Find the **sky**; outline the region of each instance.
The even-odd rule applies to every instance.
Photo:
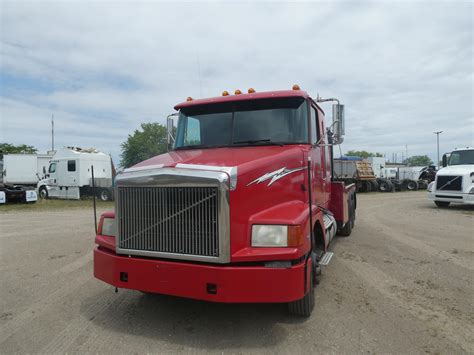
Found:
[[[117,164],[120,158],[121,144],[143,122],[165,122],[168,114],[173,113],[173,106],[190,96],[194,98],[217,96],[223,91],[246,90],[251,87],[259,91],[290,89],[296,83],[313,97],[337,97],[346,106],[346,136],[341,150],[365,150],[384,153],[389,160],[396,153],[399,160],[406,155],[427,155],[436,161],[436,131],[443,130],[440,139],[440,154],[456,147],[474,146],[473,51],[473,4],[469,2],[300,2],[296,3],[270,2],[191,2],[187,3],[94,1],[33,2],[0,0],[0,142],[34,145],[41,153],[51,148],[51,115],[55,116],[55,146],[93,147],[111,154]],[[321,104],[330,119],[331,104]]]

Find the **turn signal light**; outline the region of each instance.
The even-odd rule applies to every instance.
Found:
[[[292,90],[300,90],[300,89],[299,85],[295,84],[294,84],[292,88]]]
[[[186,101],[191,101],[194,99],[191,97],[187,97]]]
[[[223,91],[222,94],[222,96],[228,96],[229,95],[228,91]]]
[[[238,90],[235,90],[234,94],[237,95],[238,95],[242,94],[241,90],[237,89]]]
[[[295,247],[302,246],[304,243],[305,234],[303,228],[300,226],[288,226],[288,228],[287,243],[288,247]]]
[[[252,88],[249,88],[248,91],[249,94],[257,92]]]

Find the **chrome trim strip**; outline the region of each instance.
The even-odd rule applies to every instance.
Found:
[[[230,177],[230,188],[231,190],[235,190],[237,186],[237,167],[215,166],[195,164],[184,164],[180,163],[176,165],[176,168],[193,169],[199,170],[220,171],[227,173]]]
[[[124,173],[132,172],[134,171],[149,170],[158,168],[162,168],[164,165],[165,164],[157,164],[153,165],[143,166],[138,167],[134,167],[128,168],[123,170]]]

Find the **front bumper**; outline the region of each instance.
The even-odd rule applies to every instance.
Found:
[[[202,300],[218,302],[247,303],[255,303],[259,302],[272,303],[290,302],[302,298],[305,292],[304,277],[305,268],[303,262],[290,268],[269,268],[261,266],[218,266],[184,262],[167,261],[134,257],[121,256],[102,248],[98,247],[94,250],[94,277],[116,287],[177,296]],[[209,291],[214,289],[215,284],[215,293]],[[312,267],[308,264],[308,270]]]
[[[428,192],[428,197],[430,200],[454,203],[470,204],[474,204],[474,194],[463,193],[457,192],[434,191],[432,192]]]

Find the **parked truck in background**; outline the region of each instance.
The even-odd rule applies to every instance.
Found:
[[[269,302],[288,303],[290,313],[309,317],[314,305],[314,290],[321,265],[326,264],[332,255],[327,248],[337,233],[348,236],[354,226],[356,203],[355,186],[333,180],[332,145],[341,143],[344,131],[343,105],[333,104],[333,132],[327,134],[323,111],[318,103],[326,100],[315,100],[295,85],[292,90],[255,93],[251,88],[247,95],[237,91],[233,96],[225,92],[219,97],[186,101],[175,106],[178,118],[176,139],[170,135],[175,125],[168,121],[170,142],[175,140],[170,151],[126,169],[116,177],[116,211],[101,214],[94,253],[94,276],[115,287],[217,302]]]
[[[379,191],[384,192],[390,192],[394,190],[398,191],[403,190],[411,190],[426,189],[429,183],[434,180],[436,170],[434,166],[416,166],[418,167],[404,166],[392,167],[387,165],[384,157],[370,157],[367,159],[371,164],[376,177]]]
[[[467,147],[465,148],[456,149],[449,154],[443,154],[443,168],[437,172],[435,180],[428,185],[428,198],[433,201],[439,207],[448,207],[451,203],[474,204],[474,148]]]
[[[36,186],[41,177],[41,173],[44,166],[48,166],[52,154],[4,154],[3,159],[0,165],[0,203],[15,202],[36,202],[37,199]]]
[[[105,201],[113,199],[113,188],[112,190],[114,170],[112,161],[110,156],[94,149],[83,149],[76,147],[69,147],[58,150],[51,160],[47,169],[44,169],[44,178],[38,182],[37,187],[41,198],[77,199],[88,196],[96,196]],[[94,169],[94,185],[92,178],[92,166]]]
[[[335,159],[333,168],[334,172],[334,178],[338,181],[342,181],[346,184],[355,184],[357,192],[366,192],[377,191],[379,188],[374,171],[370,162],[359,157],[349,156],[346,156]]]

